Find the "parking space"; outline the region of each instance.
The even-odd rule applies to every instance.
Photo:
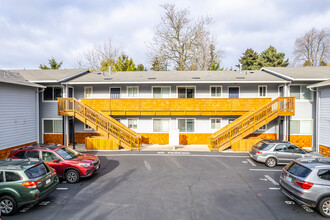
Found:
[[[268,168],[264,165],[249,159],[247,154],[180,152],[120,152],[116,153],[110,152],[99,152],[99,156],[101,160],[102,167],[96,175],[82,180],[76,184],[69,184],[62,182],[58,187],[47,199],[31,208],[23,209],[16,215],[12,217],[4,217],[3,219],[136,219],[282,219],[323,219],[315,210],[297,205],[283,194],[279,188],[278,182],[283,166],[278,166],[274,168]]]

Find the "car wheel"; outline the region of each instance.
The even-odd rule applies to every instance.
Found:
[[[66,179],[68,183],[77,183],[79,181],[80,177],[79,173],[77,172],[79,171],[74,170],[70,170],[68,171],[67,171],[65,175],[65,179]]]
[[[326,197],[321,200],[320,201],[317,205],[317,210],[322,216],[326,217],[330,217],[330,197]]]
[[[265,162],[266,166],[271,167],[275,167],[277,163],[277,162],[276,158],[272,157],[268,158]]]
[[[3,196],[0,198],[0,202],[1,214],[5,215],[3,216],[11,215],[15,214],[18,210],[17,204],[14,198],[10,196]]]

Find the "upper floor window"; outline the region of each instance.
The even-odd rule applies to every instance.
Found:
[[[43,101],[56,101],[58,97],[59,98],[62,97],[62,87],[57,87],[53,86],[51,87],[47,87],[43,92]]]
[[[218,98],[222,97],[222,86],[211,86],[210,89],[211,93],[211,97],[214,98]]]
[[[92,98],[93,94],[93,87],[91,86],[85,86],[84,89],[84,98]]]
[[[312,93],[313,92],[309,89],[308,89],[306,85],[290,85],[290,96],[294,96],[297,100],[313,100]]]
[[[153,98],[170,98],[170,87],[168,86],[164,87],[166,86],[163,86],[159,87],[153,87],[152,90],[153,94]]]
[[[267,97],[267,86],[258,86],[258,97]]]
[[[138,88],[138,86],[131,86],[127,87],[127,96],[130,98],[137,98],[138,96],[138,91],[139,93]]]
[[[180,86],[178,87],[177,88],[178,94],[178,98],[195,98],[195,87],[189,86]]]

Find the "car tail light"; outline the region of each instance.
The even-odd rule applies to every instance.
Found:
[[[37,186],[37,185],[41,184],[40,180],[36,181],[30,181],[22,183],[22,185],[28,188],[36,188]]]
[[[296,184],[302,188],[303,189],[310,189],[313,185],[313,183],[305,181],[300,181],[298,180],[297,179]]]
[[[56,174],[57,174],[55,169],[53,169],[55,175]]]
[[[282,170],[281,176],[284,176],[284,171]]]
[[[259,154],[262,154],[262,152],[260,151],[256,152]]]

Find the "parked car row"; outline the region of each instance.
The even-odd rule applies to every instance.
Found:
[[[263,140],[252,146],[250,153],[251,158],[258,162],[265,163],[266,166],[273,167],[279,164],[287,164],[283,169],[279,182],[280,188],[285,195],[299,204],[308,206],[316,209],[323,217],[330,217],[330,158],[324,158],[324,156],[318,153],[304,150],[289,142],[270,140]]]
[[[45,198],[49,194],[54,191],[59,183],[59,177],[63,178],[69,183],[77,183],[81,178],[90,176],[99,170],[101,165],[98,157],[92,154],[80,153],[68,147],[59,145],[52,144],[48,145],[44,144],[39,144],[20,148],[11,152],[8,158],[0,161],[0,206],[2,215],[12,215],[16,213],[20,207],[29,204],[34,204]]]

